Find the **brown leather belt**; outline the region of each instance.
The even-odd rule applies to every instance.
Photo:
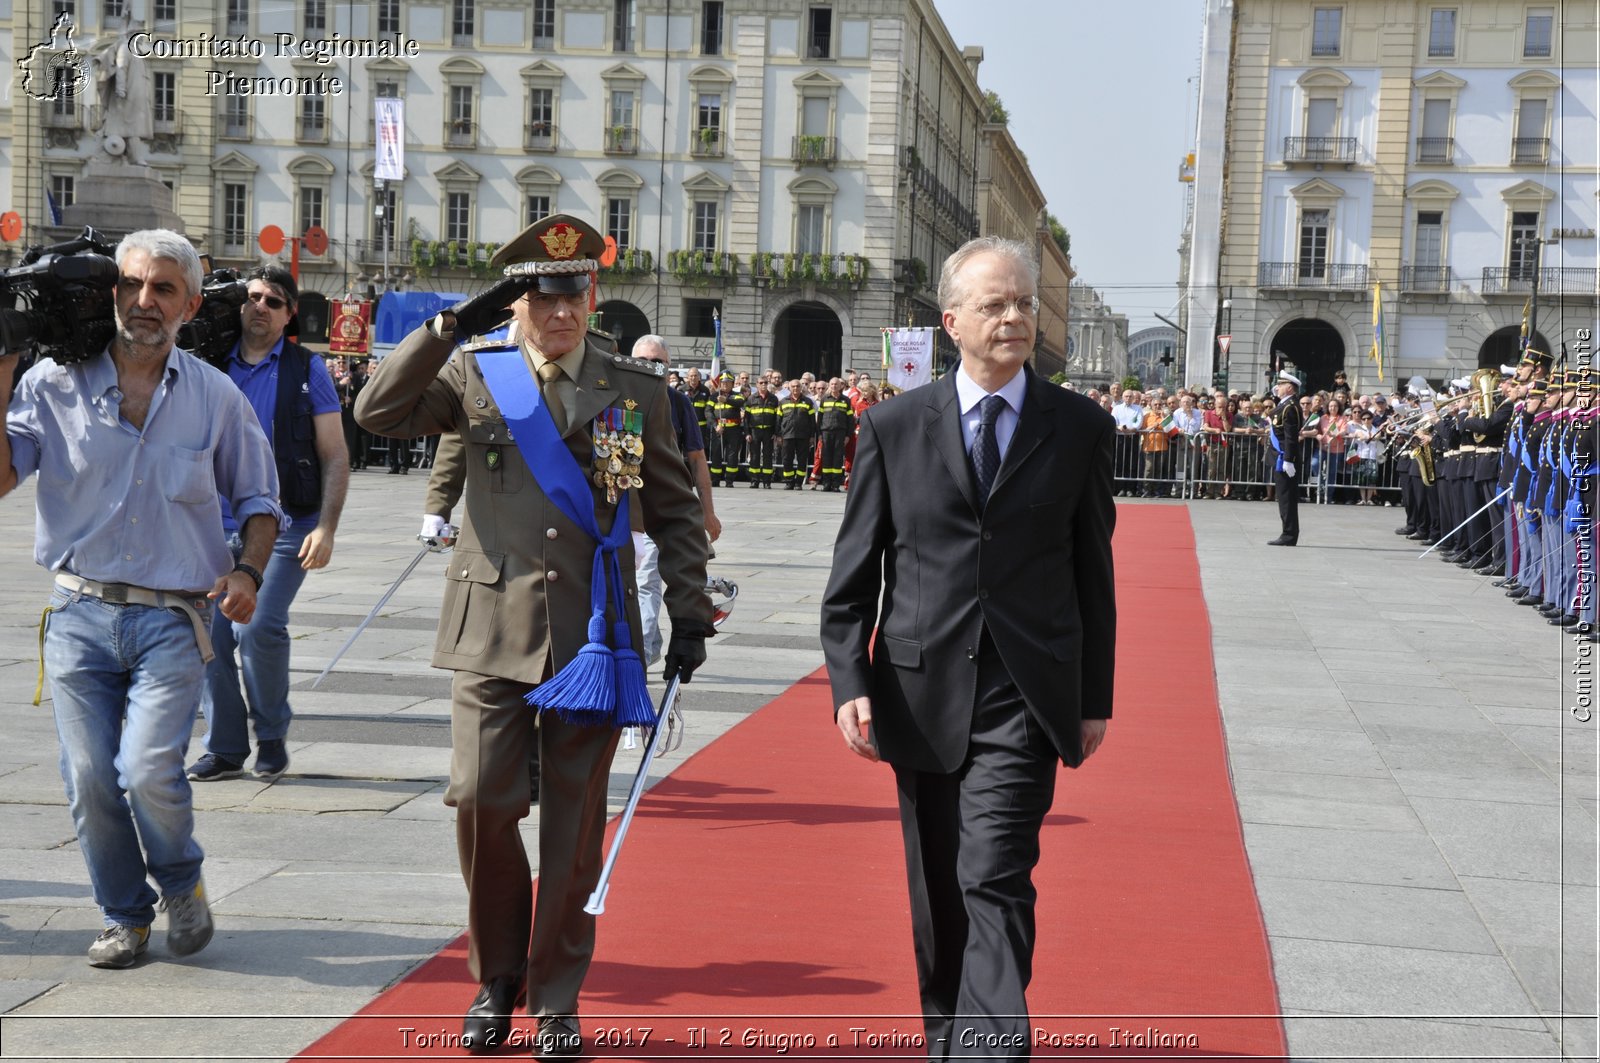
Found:
[[[112,604],[181,609],[187,614],[193,626],[197,644],[204,663],[209,664],[215,656],[207,624],[199,612],[208,604],[204,594],[185,594],[154,590],[122,583],[105,583],[84,578],[70,573],[60,572],[55,575],[55,585],[76,595],[88,596]]]

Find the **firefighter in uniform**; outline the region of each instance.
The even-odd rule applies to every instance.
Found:
[[[819,403],[817,414],[822,446],[820,473],[823,490],[829,492],[840,492],[844,477],[844,461],[847,444],[855,430],[856,420],[853,405],[843,394],[843,381],[837,377],[830,382],[828,394]]]
[[[706,457],[712,485],[716,484],[720,474],[721,458],[720,440],[712,428],[714,423],[712,413],[714,398],[712,390],[703,382],[700,371],[696,368],[689,368],[685,375],[686,393],[695,411],[697,424],[705,445]]]
[[[788,490],[802,490],[808,475],[817,435],[817,409],[803,392],[803,386],[796,382],[789,388],[790,396],[779,406],[780,438],[778,461],[782,478]]]
[[[747,436],[750,488],[771,488],[774,477],[774,444],[779,415],[779,401],[770,389],[767,377],[763,375],[757,382],[754,393],[745,401],[744,414]]]
[[[725,371],[718,379],[718,389],[712,401],[711,414],[714,425],[714,435],[719,440],[718,459],[711,462],[711,474],[714,485],[720,479],[726,486],[732,486],[736,479],[744,456],[744,414],[745,398],[734,386],[734,376]]]

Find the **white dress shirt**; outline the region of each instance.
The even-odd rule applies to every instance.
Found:
[[[1006,406],[1001,412],[995,426],[996,440],[1000,456],[1003,461],[1016,428],[1026,390],[1026,373],[1020,369],[1015,376],[995,393],[1005,400]],[[981,420],[979,404],[988,394],[966,373],[964,363],[956,372],[956,383],[964,447],[970,455]]]

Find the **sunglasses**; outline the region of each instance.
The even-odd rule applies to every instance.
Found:
[[[265,292],[247,292],[247,297],[251,302],[263,303],[272,310],[283,310],[288,304],[286,300],[278,296]]]

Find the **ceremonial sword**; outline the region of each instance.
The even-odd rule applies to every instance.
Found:
[[[418,540],[423,543],[422,548],[374,605],[360,624],[352,633],[310,687],[316,688],[376,617],[381,610],[428,553],[442,553],[451,548],[456,540],[457,528],[445,523],[437,535],[418,535]]]
[[[1475,518],[1493,506],[1512,491],[1512,487],[1507,487],[1494,496],[1490,501],[1482,506],[1454,528],[1440,536],[1435,545],[1430,547],[1418,556],[1419,560],[1427,556],[1435,550],[1457,531],[1463,529]]]
[[[656,715],[656,721],[631,787],[627,802],[621,813],[617,829],[596,886],[584,907],[585,912],[592,915],[603,915],[610,879],[635,812],[643,794],[650,767],[658,752],[670,752],[681,739],[681,719],[676,708],[682,677],[676,674],[668,683]],[[706,588],[708,592],[723,595],[726,601],[714,605],[713,626],[720,627],[730,614],[738,594],[738,587],[731,580],[708,578]]]

